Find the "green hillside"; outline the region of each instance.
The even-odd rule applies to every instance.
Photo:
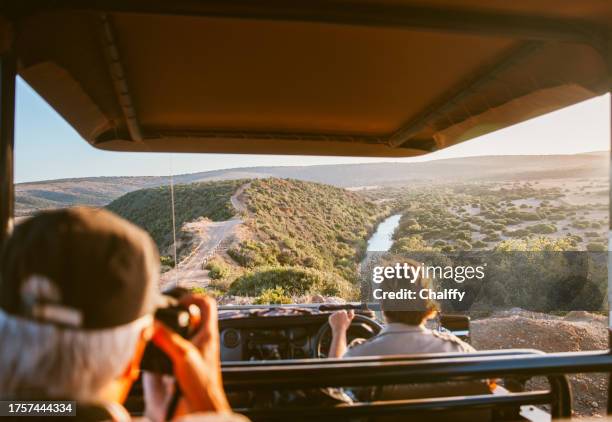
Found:
[[[365,250],[366,240],[383,211],[377,206],[357,194],[328,185],[295,180],[271,179],[254,180],[244,194],[250,217],[245,222],[254,234],[254,239],[244,241],[228,252],[241,265],[248,268],[276,266],[309,268],[332,273],[349,281],[354,281],[356,276],[356,265]]]
[[[110,203],[106,208],[135,223],[149,232],[161,250],[165,249],[172,241],[172,218],[170,188],[166,186],[144,189],[128,193]],[[238,187],[246,182],[245,180],[230,180],[213,182],[197,183],[186,185],[178,185],[174,187],[175,199],[176,229],[180,229],[183,223],[192,221],[202,217],[207,217],[214,221],[221,221],[232,217],[235,213],[230,200],[232,195]]]
[[[328,185],[292,180],[271,178],[253,180],[239,197],[246,207],[246,212],[242,213],[245,229],[240,240],[236,241],[227,252],[229,256],[219,256],[206,264],[211,280],[208,290],[216,294],[226,294],[255,297],[260,301],[292,301],[294,297],[317,294],[355,299],[357,294],[357,264],[365,252],[366,240],[387,210],[354,193]],[[131,192],[112,202],[107,208],[142,227],[150,233],[162,251],[171,244],[172,234],[170,191],[168,187],[157,187]],[[248,180],[236,180],[179,185],[175,187],[177,229],[186,223],[204,216],[216,221],[229,219],[236,213],[231,203],[231,195]]]

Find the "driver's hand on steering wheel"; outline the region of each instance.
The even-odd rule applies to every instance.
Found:
[[[332,313],[329,318],[329,325],[331,326],[332,332],[334,335],[346,333],[354,317],[354,310],[345,311],[347,310],[341,310]]]

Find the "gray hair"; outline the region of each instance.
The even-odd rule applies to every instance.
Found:
[[[109,329],[89,330],[80,330],[64,328],[56,325],[41,323],[11,315],[0,310],[0,380],[0,398],[24,399],[45,398],[62,398],[85,401],[95,401],[103,388],[124,373],[134,356],[138,342],[144,329],[152,324],[152,317],[147,315],[130,323]]]

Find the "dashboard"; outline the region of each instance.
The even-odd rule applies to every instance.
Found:
[[[219,320],[221,351],[221,358],[223,362],[239,361],[284,360],[327,357],[331,341],[331,331],[327,322],[332,309],[323,310],[310,307],[272,307],[260,308],[240,308],[229,310],[220,308],[219,313]],[[382,329],[382,325],[375,319],[374,311],[366,310],[355,310],[356,315],[347,333],[347,344],[357,339],[366,340],[375,335]],[[469,342],[469,318],[461,315],[443,315],[430,328],[448,331]]]
[[[314,357],[313,352],[315,348],[313,340],[321,324],[297,327],[243,328],[228,327],[221,330],[221,356],[223,361],[275,360],[282,359],[298,359]]]
[[[221,361],[240,361],[294,359],[325,357],[328,350],[331,339],[327,323],[329,312],[321,312],[309,309],[289,308],[271,308],[265,309],[227,312],[220,311],[219,320],[221,347]],[[349,342],[356,338],[362,338],[366,339],[376,334],[377,330],[369,327],[362,323],[357,323],[352,325],[347,334]]]

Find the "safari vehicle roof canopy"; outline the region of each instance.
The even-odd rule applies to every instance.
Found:
[[[3,6],[5,19],[0,27],[5,40],[13,38],[19,74],[92,145],[105,150],[299,154],[368,156],[413,156],[440,149],[607,92],[610,86],[606,60],[612,28],[612,3],[608,0],[508,0],[286,1],[253,1],[138,0],[81,2],[74,0],[19,0]]]

